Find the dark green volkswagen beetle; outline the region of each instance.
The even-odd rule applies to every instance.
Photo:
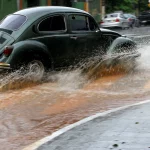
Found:
[[[67,66],[75,64],[86,58],[92,57],[98,55],[102,56],[105,54],[122,53],[126,49],[129,51],[123,54],[124,55],[135,58],[141,55],[135,50],[136,44],[132,40],[126,37],[122,36],[118,33],[113,31],[104,29],[100,29],[96,22],[90,14],[82,10],[67,7],[49,6],[44,7],[38,7],[26,9],[16,12],[13,14],[9,15],[1,21],[0,26],[0,70],[12,70],[17,69],[23,65],[30,68],[34,70],[39,69],[42,74],[46,69],[67,67]]]

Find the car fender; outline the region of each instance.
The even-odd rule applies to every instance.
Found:
[[[127,52],[135,50],[136,46],[136,43],[130,39],[126,37],[121,36],[123,37],[119,37],[114,40],[110,46],[107,51],[107,54],[118,53],[123,52]]]
[[[8,63],[10,64],[12,68],[14,68],[21,65],[21,64],[25,63],[29,61],[31,61],[31,59],[35,59],[37,58],[42,59],[45,64],[43,65],[48,65],[44,67],[52,67],[53,65],[53,60],[50,52],[46,46],[42,43],[37,41],[31,40],[27,40],[25,41],[21,41],[14,44],[13,43],[13,47],[14,47],[12,52],[10,56],[8,57],[7,62]]]

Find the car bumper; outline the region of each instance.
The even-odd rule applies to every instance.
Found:
[[[108,28],[111,27],[109,28],[114,27],[122,27],[122,23],[118,22],[114,23],[102,23],[101,26],[102,28],[106,28],[104,27]]]
[[[11,70],[10,64],[0,62],[0,72],[5,71]]]

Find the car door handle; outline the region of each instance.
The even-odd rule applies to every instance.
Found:
[[[78,38],[75,36],[73,36],[69,38],[76,40]]]

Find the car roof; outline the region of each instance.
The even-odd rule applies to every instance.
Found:
[[[124,15],[129,18],[132,17],[137,17],[133,14],[125,13]]]
[[[121,13],[115,12],[117,13],[110,13],[105,15],[109,15],[116,14],[118,15],[119,14],[123,14]]]
[[[29,17],[35,16],[35,14],[39,16],[42,16],[50,13],[65,12],[72,12],[77,13],[81,12],[79,13],[83,13],[90,14],[85,11],[75,8],[70,7],[58,6],[41,6],[39,7],[34,7],[21,10],[14,13],[14,14],[18,14],[23,15]]]
[[[125,15],[136,16],[134,14],[126,13],[123,14]]]
[[[23,9],[18,11],[12,14],[17,15],[21,15],[26,16],[27,20],[26,21],[23,25],[19,30],[14,31],[14,36],[13,34],[14,38],[16,35],[16,38],[20,36],[22,33],[23,32],[34,22],[38,19],[44,16],[57,13],[82,13],[87,14],[91,16],[88,12],[75,8],[68,7],[58,6],[42,6],[38,7],[35,7]],[[22,30],[22,32],[19,31]],[[17,34],[15,33],[18,32]]]

